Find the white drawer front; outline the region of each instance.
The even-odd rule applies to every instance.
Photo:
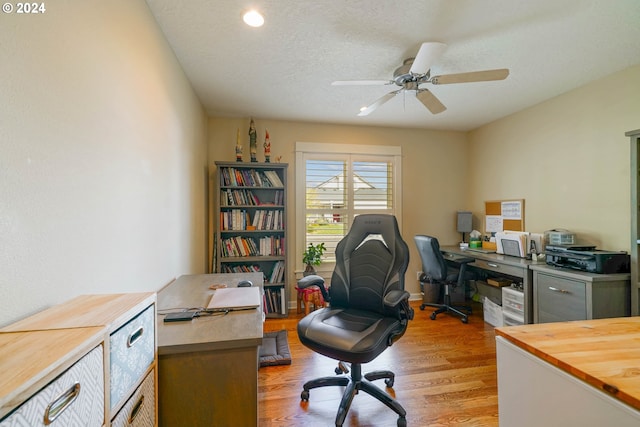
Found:
[[[65,372],[33,396],[0,423],[0,427],[34,427],[38,426],[65,427],[75,426],[98,427],[104,425],[104,376],[103,347],[100,345],[88,353]]]
[[[153,427],[155,424],[155,382],[154,371],[151,371],[141,385],[123,407],[112,421],[112,427]]]
[[[155,327],[154,306],[150,306],[137,316],[111,335],[110,342],[110,389],[111,409],[129,396],[133,390],[134,386],[140,381],[154,360],[155,346]]]

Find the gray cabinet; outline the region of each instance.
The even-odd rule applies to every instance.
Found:
[[[631,240],[630,244],[631,274],[631,315],[640,315],[640,267],[638,255],[640,242],[640,229],[639,225],[640,197],[639,188],[640,170],[640,129],[625,133],[630,138],[631,178]]]
[[[542,323],[616,317],[630,316],[629,274],[595,274],[542,265],[531,265],[530,268],[533,272],[533,291],[534,323]]]

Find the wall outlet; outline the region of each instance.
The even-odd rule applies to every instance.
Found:
[[[422,277],[423,272],[421,271],[417,271],[416,274],[416,278],[419,282],[421,275]]]

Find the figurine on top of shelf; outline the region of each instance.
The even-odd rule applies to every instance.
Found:
[[[265,141],[263,145],[264,147],[265,163],[270,163],[271,145],[268,130],[264,131],[266,132]]]
[[[254,121],[255,120],[251,119],[250,124],[249,134],[250,142],[250,154],[251,162],[257,162],[257,134]]]
[[[235,150],[236,154],[236,161],[238,162],[242,162],[242,155],[243,149],[240,140],[240,130],[238,127],[237,132],[237,138]]]

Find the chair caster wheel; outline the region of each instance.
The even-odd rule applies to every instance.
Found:
[[[420,308],[421,311],[424,311],[425,307],[424,303],[423,305],[422,303],[419,308]]]
[[[393,378],[389,378],[384,380],[385,383],[388,388],[392,388],[394,384],[394,380]]]
[[[397,426],[400,427],[406,427],[407,425],[407,423],[406,418],[402,417],[400,417],[399,419],[398,417]]]
[[[430,319],[432,320],[436,320],[436,315],[437,314],[433,313],[430,315]]]
[[[462,323],[467,324],[468,322],[468,318],[466,317],[464,317],[461,319]]]
[[[307,390],[303,390],[301,393],[301,400],[306,401],[310,400],[309,399],[309,391]]]
[[[334,371],[336,375],[344,374],[348,374],[350,372],[345,363],[341,361],[340,361]]]

